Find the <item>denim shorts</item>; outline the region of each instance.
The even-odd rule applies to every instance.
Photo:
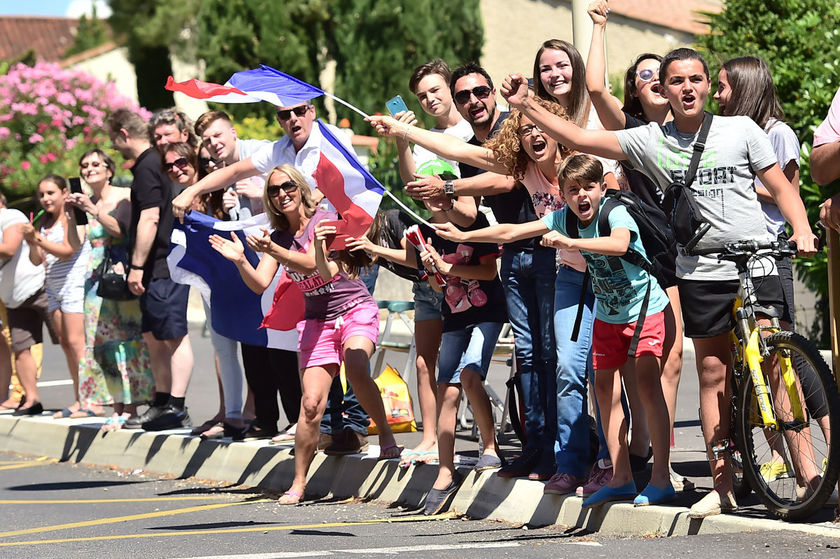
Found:
[[[438,320],[442,320],[441,307],[444,298],[442,293],[436,292],[426,281],[414,283],[412,289],[414,294],[415,312],[415,321]]]
[[[466,366],[480,374],[481,378],[485,380],[492,357],[503,323],[493,322],[483,322],[468,327],[463,330],[455,330],[443,333],[438,364],[438,383],[459,384],[461,372]]]

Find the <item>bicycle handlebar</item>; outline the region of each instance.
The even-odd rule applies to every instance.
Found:
[[[688,255],[692,256],[705,255],[717,255],[719,259],[727,259],[733,257],[752,256],[763,250],[770,250],[776,258],[782,258],[786,256],[795,256],[798,250],[795,242],[791,241],[766,241],[742,240],[724,243],[723,245],[708,247],[686,251]]]

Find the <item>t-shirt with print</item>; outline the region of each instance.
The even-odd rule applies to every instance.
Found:
[[[444,332],[460,330],[482,322],[505,322],[507,318],[505,294],[497,274],[491,281],[462,279],[454,276],[446,276],[447,285],[444,289],[444,303],[442,307]],[[455,264],[478,265],[482,257],[499,254],[498,245],[491,243],[457,243],[443,239],[436,235],[431,235],[432,245],[446,262]],[[486,216],[479,213],[474,223],[468,228],[458,228],[467,231],[488,227]]]
[[[800,161],[800,144],[795,132],[785,123],[774,118],[770,118],[767,123],[765,129],[774,151],[779,166],[783,171],[792,161],[799,167]],[[784,232],[786,220],[776,204],[759,200],[762,209],[764,213],[768,231],[775,237]],[[761,181],[756,177],[755,184],[762,185]]]
[[[317,271],[311,274],[302,274],[287,267],[288,276],[298,285],[305,297],[305,319],[335,320],[360,303],[366,301],[375,304],[362,280],[350,280],[345,273],[341,272],[328,281],[323,279]],[[336,220],[336,214],[319,208],[313,215],[300,235],[295,236],[289,231],[274,231],[271,235],[272,241],[282,247],[299,252],[307,252],[314,235],[314,228],[322,220]]]
[[[736,240],[771,241],[754,187],[755,172],[776,164],[776,156],[766,134],[749,117],[741,116],[721,117],[715,116],[712,122],[704,151],[691,189],[704,217],[712,226],[696,246],[700,249]],[[678,131],[672,121],[662,126],[654,123],[628,130],[619,130],[614,132],[624,153],[633,167],[643,171],[664,190],[674,181],[684,179],[690,163],[697,134],[686,134]],[[707,256],[689,256],[679,253],[676,260],[676,274],[679,279],[714,281],[733,280],[738,278],[734,263]],[[775,266],[763,260],[753,268],[755,274],[761,276],[774,272]]]
[[[7,308],[17,308],[44,286],[45,276],[45,266],[32,264],[29,258],[29,245],[22,239],[20,246],[10,259],[0,259],[0,298]],[[20,210],[9,208],[0,208],[0,244],[3,240],[4,232],[11,227],[19,227],[22,224],[30,222]]]
[[[170,277],[166,258],[168,254],[170,238],[174,221],[171,203],[175,192],[171,181],[163,173],[160,155],[155,148],[150,147],[137,158],[131,169],[133,176],[130,199],[131,205],[131,221],[129,234],[131,251],[133,253],[141,211],[155,207],[159,208],[159,219],[154,240],[145,264],[143,282],[148,283],[151,279],[166,278]]]
[[[423,147],[419,145],[415,145],[412,152],[415,167],[418,168],[425,163],[437,159],[444,161],[451,165],[455,172],[456,176],[461,177],[459,163],[455,161],[443,158]],[[442,133],[454,136],[466,142],[470,140],[474,135],[472,127],[464,118],[455,125],[445,129],[434,127],[429,131]]]
[[[655,278],[643,269],[618,256],[610,256],[582,250],[592,281],[593,291],[598,301],[596,308],[596,318],[604,322],[615,324],[627,324],[638,320],[648,285],[650,279],[651,292],[646,317],[661,311],[669,304],[668,297]],[[610,211],[608,221],[611,231],[620,228],[629,229],[631,238],[629,246],[641,254],[646,256],[637,225],[624,206],[617,205]],[[566,235],[566,213],[571,210],[566,207],[561,210],[545,216],[542,220],[547,227]],[[598,214],[588,226],[579,228],[579,238],[599,238],[598,223],[598,216],[607,198],[602,198]]]

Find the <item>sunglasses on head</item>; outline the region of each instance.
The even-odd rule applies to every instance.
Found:
[[[492,91],[490,87],[486,86],[477,86],[477,87],[456,92],[453,99],[459,104],[466,104],[470,99],[473,94],[478,99],[486,99]]]
[[[288,195],[294,192],[298,188],[297,184],[291,181],[287,181],[280,185],[271,185],[267,186],[266,191],[268,197],[273,198],[278,197],[281,190]]]
[[[284,121],[290,119],[292,112],[299,117],[303,117],[309,109],[311,105],[306,105],[296,107],[292,109],[283,109],[276,112],[278,118]]]
[[[655,71],[651,69],[644,69],[636,71],[636,74],[642,82],[648,82],[652,80],[656,76],[658,71]]]
[[[188,160],[184,157],[178,157],[180,158],[173,160],[175,161],[164,163],[163,167],[166,172],[171,172],[174,167],[178,167],[180,169],[186,168],[189,164]]]

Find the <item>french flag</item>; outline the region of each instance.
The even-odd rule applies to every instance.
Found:
[[[265,101],[280,107],[291,106],[316,98],[324,94],[322,90],[298,79],[266,65],[261,65],[259,68],[237,72],[223,85],[192,79],[176,83],[171,75],[168,78],[164,88],[170,91],[182,93],[190,97],[212,102],[229,103],[249,103]]]
[[[256,294],[244,283],[235,265],[213,249],[208,238],[215,233],[227,238],[236,234],[245,247],[245,256],[255,268],[259,262],[259,255],[247,246],[244,238],[249,234],[262,235],[262,228],[270,228],[265,213],[242,221],[222,221],[195,211],[185,214],[183,224],[175,222],[170,241],[170,251],[167,260],[172,281],[195,287],[209,304],[211,312],[209,319],[214,330],[224,336],[247,344],[296,351],[298,343],[297,322],[303,318],[305,301],[302,293],[281,266],[272,282],[263,294]]]
[[[320,159],[316,169],[312,175],[319,189],[336,209],[343,221],[336,223],[339,235],[336,244],[331,244],[330,248],[335,249],[343,248],[342,238],[346,236],[359,237],[363,236],[371,224],[377,212],[385,189],[361,164],[354,153],[350,152],[333,134],[325,124],[319,120],[319,129],[322,135],[320,150]]]

